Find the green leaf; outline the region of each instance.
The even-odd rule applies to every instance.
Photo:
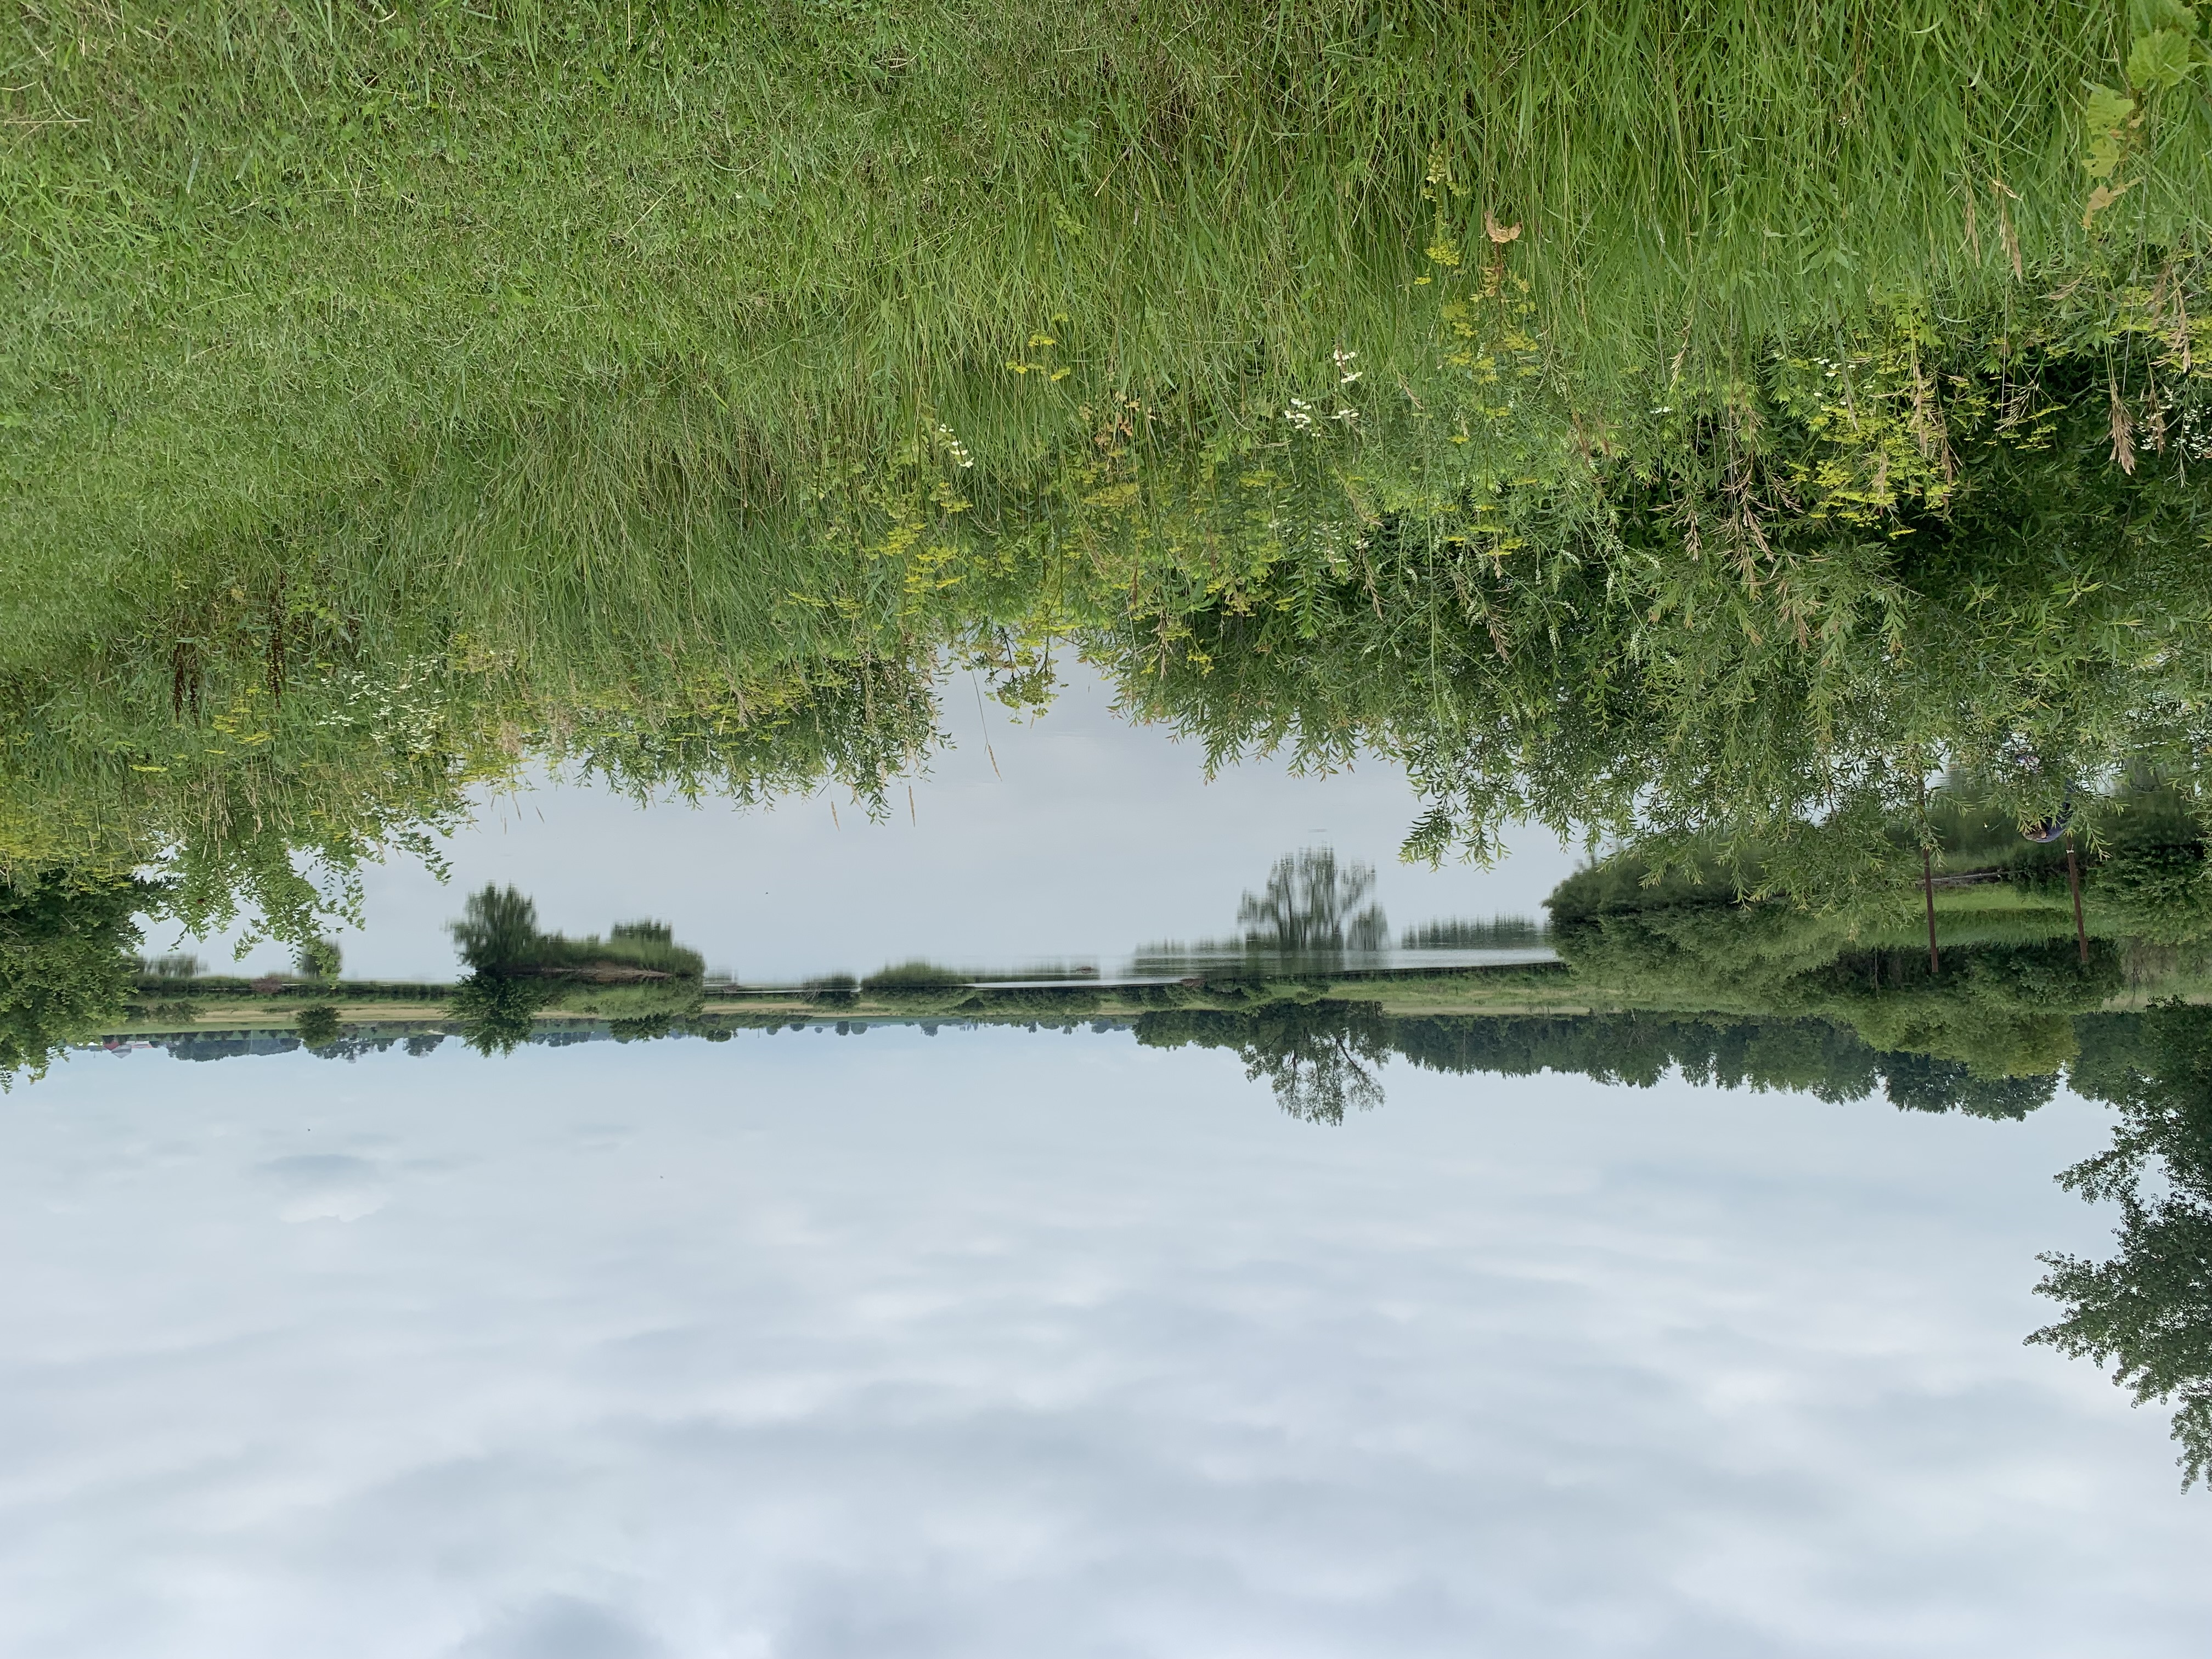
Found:
[[[2136,40],[2128,61],[2128,72],[2130,83],[2139,89],[2166,91],[2188,77],[2195,61],[2189,36],[2176,29],[2163,28]]]
[[[2186,36],[2193,37],[2198,33],[2198,20],[2191,9],[2179,0],[2134,0],[2130,11],[2133,33],[2139,36],[2164,29],[2176,30]]]
[[[2119,167],[2126,151],[2126,126],[2138,108],[2135,99],[2100,84],[2090,83],[2085,107],[2085,118],[2090,137],[2089,149],[2082,164],[2091,178],[2100,179],[2110,179]]]
[[[2092,135],[2102,135],[2114,132],[2124,126],[2135,114],[2137,107],[2135,99],[2116,90],[2094,82],[2089,84],[2084,115]]]

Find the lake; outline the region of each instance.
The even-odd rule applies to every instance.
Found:
[[[2185,0],[1946,10],[1736,0],[1512,11],[1402,1],[761,0],[732,7],[113,4],[26,9],[1,49],[0,709],[0,1646],[10,1654],[532,1659],[909,1655],[2195,1653],[2205,1628],[2212,1378],[2212,28]]]

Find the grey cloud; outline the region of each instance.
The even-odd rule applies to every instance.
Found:
[[[2038,1248],[2095,1249],[2104,1224],[2048,1179],[2097,1139],[2095,1118],[2063,1102],[2025,1125],[1956,1124],[1789,1098],[1393,1073],[1390,1104],[1334,1133],[1285,1121],[1228,1056],[1138,1052],[1126,1037],[886,1032],[872,1045],[740,1042],[406,1062],[361,1102],[300,1101],[313,1060],[161,1072],[160,1097],[131,1095],[130,1067],[87,1069],[0,1119],[0,1218],[17,1271],[1,1277],[0,1649],[15,1659],[562,1658],[626,1653],[759,1659],[1242,1659],[1542,1654],[1553,1659],[1925,1659],[1937,1653],[2069,1659],[2124,1628],[2132,1659],[2193,1658],[2212,1595],[2200,1572],[2206,1511],[2174,1494],[2161,1426],[2092,1372],[2021,1347]],[[443,1169],[359,1227],[284,1226],[270,1202],[380,1183],[413,1160]]]
[[[670,1651],[659,1640],[611,1608],[568,1595],[548,1595],[509,1613],[451,1651],[453,1659],[660,1659]]]
[[[277,1184],[284,1194],[277,1214],[288,1223],[326,1219],[353,1221],[374,1212],[386,1202],[390,1194],[377,1164],[365,1158],[346,1154],[298,1154],[271,1159],[260,1165],[261,1172]]]

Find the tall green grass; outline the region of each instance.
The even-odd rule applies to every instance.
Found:
[[[1438,303],[1454,284],[1480,289],[1493,258],[1527,293],[1533,362],[1597,411],[1663,404],[1668,382],[1740,376],[1771,337],[1829,327],[1896,295],[1972,307],[2082,248],[2081,84],[2119,78],[2128,29],[2110,5],[1994,7],[1721,0],[1682,8],[1148,3],[627,5],[49,4],[18,6],[7,46],[0,264],[15,301],[0,341],[6,663],[21,665],[146,604],[153,574],[336,546],[348,602],[411,592],[449,569],[520,636],[572,619],[574,637],[696,617],[757,637],[796,625],[771,602],[810,574],[791,520],[821,489],[944,427],[976,461],[975,490],[1018,499],[1064,466],[1064,449],[1116,428],[1176,445],[1278,421],[1291,396],[1336,408],[1339,349],[1360,352],[1363,421],[1389,427],[1434,379]],[[2202,110],[2183,96],[2162,103],[2140,180],[2103,235],[2170,240],[2209,184]]]

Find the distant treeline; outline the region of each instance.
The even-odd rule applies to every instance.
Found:
[[[1438,1073],[1530,1076],[1547,1072],[1583,1076],[1604,1083],[1649,1088],[1676,1071],[1692,1083],[1733,1088],[1801,1091],[1838,1103],[1883,1096],[1899,1109],[2016,1120],[2052,1098],[2060,1075],[1979,1076],[1964,1061],[1875,1048],[1844,1023],[1812,1018],[1723,1018],[1644,1012],[1577,1015],[1388,1017],[1375,1004],[1324,1000],[1304,1005],[1281,1004],[1249,1012],[1185,1009],[1145,1014],[1137,1024],[1138,1039],[1148,1047],[1217,1047],[1237,1052],[1253,1077],[1270,1079],[1287,1109],[1306,1117],[1341,1118],[1331,1103],[1379,1104],[1382,1097],[1374,1067],[1394,1054]],[[2125,1054],[2139,1016],[2101,1015],[2082,1018],[2083,1056]]]
[[[1548,943],[1547,930],[1541,921],[1516,916],[1483,920],[1439,920],[1406,930],[1401,939],[1401,948],[1408,950],[1462,950],[1538,948]]]

